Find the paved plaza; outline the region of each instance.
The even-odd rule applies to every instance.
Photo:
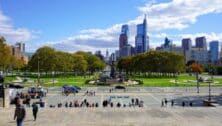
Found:
[[[222,123],[221,116],[222,118],[222,102],[220,93],[222,92],[222,89],[214,87],[212,89],[212,99],[217,100],[218,102],[216,107],[203,107],[203,102],[201,101],[208,99],[208,87],[201,88],[199,94],[196,93],[196,88],[192,87],[184,88],[128,88],[124,91],[125,90],[114,90],[111,94],[108,90],[112,87],[95,87],[91,88],[83,88],[79,93],[75,95],[71,94],[67,96],[62,95],[60,88],[49,88],[49,91],[46,98],[45,96],[43,100],[46,104],[46,108],[40,108],[40,109],[37,121],[35,123],[33,120],[31,108],[27,108],[27,116],[25,120],[25,126],[74,126],[143,126],[187,126],[191,125],[194,126],[220,126]],[[0,126],[16,126],[15,122],[13,119],[14,110],[14,106],[9,107],[11,108],[6,109],[0,108]],[[99,107],[91,107],[89,108],[85,107],[77,108],[73,107],[71,108],[67,108],[64,106],[65,102],[72,102],[75,100],[83,101],[85,99],[90,102],[95,102],[99,103]],[[121,108],[114,107],[112,108],[108,106],[107,108],[102,107],[102,100],[110,99],[115,104],[117,103],[126,104],[126,107],[119,107]],[[143,107],[133,107],[128,105],[132,98],[137,98],[143,101],[144,103]],[[161,102],[165,97],[169,102],[167,106],[161,108]],[[85,95],[86,90],[96,92],[96,96],[89,96]],[[57,108],[57,103],[61,103],[64,105],[60,108]],[[172,99],[175,101],[173,108],[170,103]],[[193,107],[189,106],[189,102],[193,102]],[[186,103],[184,108],[182,106],[183,100]],[[55,105],[55,108],[50,108],[49,105]]]

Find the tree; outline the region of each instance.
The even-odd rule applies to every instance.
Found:
[[[4,37],[0,37],[0,58],[1,56],[0,65],[0,70],[6,71],[5,70],[10,67],[11,61],[10,63],[11,57],[10,47],[6,45],[6,41],[5,41]]]
[[[45,47],[39,48],[32,57],[30,61],[29,60],[29,65],[31,69],[31,70],[36,71],[38,70],[38,62],[39,64],[40,71],[48,72],[52,71],[51,72],[56,70],[56,65],[57,59],[56,61],[57,56],[56,58],[56,53],[54,49],[46,46]]]
[[[82,55],[77,54],[73,54],[72,56],[73,60],[73,68],[72,69],[77,72],[82,73],[84,74],[86,71],[88,66],[87,62]]]
[[[121,71],[126,71],[126,73],[130,72],[134,72],[136,73],[138,72],[147,74],[145,73],[149,72],[164,73],[173,73],[175,76],[175,73],[179,73],[184,71],[184,57],[175,53],[170,52],[156,51],[151,51],[146,53],[145,53],[120,59],[117,64],[118,69]]]
[[[84,52],[80,51],[75,53],[81,55],[82,55],[87,62],[88,66],[87,69],[92,75],[95,71],[104,69],[105,65],[105,63],[100,59],[96,56],[89,53]]]

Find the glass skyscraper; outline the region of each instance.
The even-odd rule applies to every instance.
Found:
[[[219,58],[219,42],[217,41],[214,41],[210,42],[210,57],[211,63],[217,63]]]
[[[121,33],[119,39],[119,45],[120,57],[130,56],[131,54],[132,53],[128,53],[131,52],[131,48],[129,47],[130,45],[128,43],[129,29],[128,25],[122,25],[121,29]]]
[[[138,24],[137,27],[137,34],[135,40],[135,49],[136,53],[142,53],[147,52],[147,51],[149,48],[149,38],[147,34],[147,26],[146,15],[145,17],[142,24]]]
[[[121,34],[125,34],[128,38],[129,34],[129,29],[128,25],[122,25],[121,32]]]

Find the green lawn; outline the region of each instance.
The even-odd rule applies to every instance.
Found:
[[[180,87],[195,86],[197,85],[196,81],[196,77],[194,76],[180,75],[182,76],[178,76],[178,77],[175,81],[175,78],[133,78],[136,79],[141,80],[143,81],[143,85],[139,85],[141,86],[146,87],[178,87],[176,86]],[[215,83],[210,85],[214,86],[222,86],[222,78],[213,78],[213,79]],[[208,83],[199,83],[201,87],[202,86],[208,86]]]
[[[177,87],[177,86],[181,87],[192,86],[196,86],[195,77],[196,76],[181,75],[180,76],[179,75],[175,84],[175,78],[131,78],[133,79],[142,80],[144,84],[140,85],[135,85],[138,87]],[[94,85],[85,84],[85,82],[86,80],[91,78],[92,77],[74,76],[72,77],[59,77],[55,78],[55,83],[53,84],[52,80],[54,79],[50,78],[41,78],[42,83],[41,85],[45,87],[60,86],[64,85],[64,84],[80,86],[81,87],[96,86]],[[211,85],[213,86],[222,86],[222,78],[213,78],[214,81],[215,83]],[[33,86],[37,84],[37,78],[28,78],[31,80],[36,81],[31,83],[27,82],[23,84],[26,86]],[[6,83],[9,83],[17,79],[14,77],[6,77],[5,80]],[[208,86],[208,83],[200,83],[200,86]]]
[[[88,77],[85,78],[80,76],[76,76],[74,77],[58,77],[54,79],[54,85],[53,83],[53,79],[51,78],[40,78],[41,82],[42,82],[41,85],[45,87],[60,86],[64,85],[65,84],[70,85],[74,85],[83,87],[84,86],[89,86],[91,85],[86,85],[85,82],[87,79],[91,79]],[[31,80],[35,82],[28,82],[22,83],[26,86],[33,86],[37,84],[37,78],[29,78],[27,79]],[[17,79],[14,77],[6,77],[5,80],[6,83],[9,83]]]

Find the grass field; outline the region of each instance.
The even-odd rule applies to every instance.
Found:
[[[175,80],[175,78],[131,78],[143,81],[143,84],[139,85],[135,85],[137,86],[144,87],[182,87],[192,86],[196,86],[196,84],[195,80],[196,80],[195,76],[181,75]],[[42,86],[47,87],[57,86],[61,86],[65,84],[78,86],[83,87],[96,86],[94,85],[85,84],[85,82],[86,80],[91,78],[92,77],[75,76],[72,77],[58,77],[54,79],[54,85],[53,83],[53,79],[51,78],[42,78],[40,79],[42,83],[41,84]],[[37,78],[28,78],[34,82],[27,82],[23,83],[25,87],[26,86],[30,86],[33,85],[33,86],[37,84]],[[222,77],[220,78],[213,78],[213,79],[215,83],[212,84],[212,86],[222,86]],[[5,82],[8,83],[9,83],[17,79],[14,77],[6,77]],[[208,83],[200,83],[200,86],[208,86]]]

